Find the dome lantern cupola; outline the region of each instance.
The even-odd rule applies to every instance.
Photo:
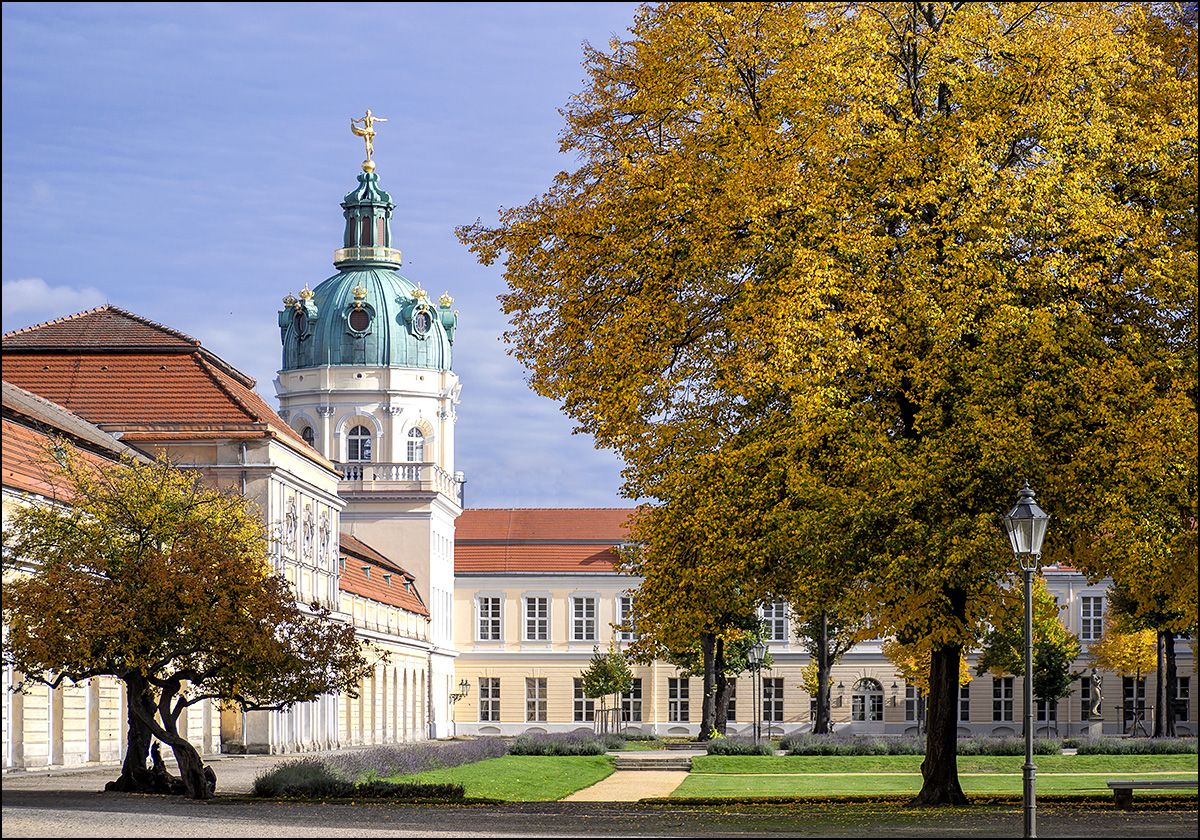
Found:
[[[334,262],[337,268],[376,266],[388,268],[399,268],[401,261],[401,252],[391,247],[391,214],[395,207],[389,194],[378,187],[378,175],[373,171],[358,174],[359,187],[346,195],[342,204],[346,221],[342,248],[336,251]]]
[[[391,247],[391,213],[395,208],[390,195],[380,187],[373,160],[370,123],[384,120],[370,116],[351,122],[354,133],[366,138],[368,157],[358,178],[358,186],[347,194],[341,204],[345,221],[343,246],[335,252],[335,266],[339,271],[310,291],[306,285],[298,297],[290,294],[283,300],[285,308],[278,314],[283,347],[282,371],[328,366],[418,368],[451,371],[451,353],[458,313],[450,308],[452,300],[447,293],[435,303],[430,301],[428,293],[399,274],[401,252]],[[354,123],[363,122],[365,128],[357,128]]]

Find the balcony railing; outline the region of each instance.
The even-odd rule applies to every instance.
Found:
[[[343,473],[342,486],[347,489],[407,489],[439,492],[452,498],[457,498],[459,485],[453,476],[433,463],[403,462],[394,463],[374,462],[348,462],[337,464],[338,470]],[[351,483],[358,487],[345,487]],[[402,488],[395,485],[408,485]]]
[[[401,264],[401,250],[385,247],[367,246],[358,246],[356,247],[343,248],[335,250],[335,262],[360,260],[365,261],[380,261]]]

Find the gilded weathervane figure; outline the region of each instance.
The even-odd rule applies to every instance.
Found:
[[[369,108],[363,118],[351,119],[351,130],[355,135],[363,137],[365,142],[367,158],[363,163],[363,170],[369,172],[375,168],[372,160],[373,150],[373,138],[376,133],[373,129],[374,122],[387,122],[385,118],[373,117]],[[357,127],[360,122],[362,127]]]

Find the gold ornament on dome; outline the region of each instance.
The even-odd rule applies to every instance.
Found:
[[[375,122],[386,122],[387,120],[383,118],[374,117],[368,108],[363,118],[351,119],[351,130],[354,134],[364,138],[367,158],[362,165],[364,172],[374,171],[375,165],[372,159],[373,151],[373,138],[376,133],[373,128]],[[362,127],[357,127],[360,122]]]
[[[426,291],[422,289],[419,283],[412,292],[412,297],[416,300],[420,300],[427,299],[428,295]]]
[[[441,307],[445,307],[447,308],[453,303],[453,299],[447,291],[439,299],[439,303]]]
[[[363,307],[365,298],[367,291],[360,283],[352,289],[352,293],[355,299],[354,302],[354,306],[356,310],[361,310]]]
[[[282,299],[282,301],[286,307],[291,308],[296,307],[300,302],[298,298],[290,293]]]
[[[314,296],[314,292],[310,290],[306,284],[303,290],[299,291],[299,296],[301,299],[306,301]]]

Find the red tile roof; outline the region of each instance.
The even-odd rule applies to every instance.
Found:
[[[193,338],[110,306],[4,335],[3,378],[59,404],[91,423],[123,434],[123,440],[131,443],[184,441],[194,439],[273,437],[330,470],[336,469],[270,408],[254,389],[254,380],[203,348]]]
[[[6,334],[3,338],[4,350],[17,349],[50,348],[97,349],[108,350],[118,347],[142,350],[152,348],[191,349],[200,348],[200,342],[184,334],[110,305],[101,307]]]
[[[633,508],[620,509],[467,509],[455,522],[455,574],[469,574],[503,572],[554,573],[613,573],[618,559],[615,548],[626,540],[626,523],[635,512]]]
[[[414,577],[392,561],[368,545],[343,532],[340,536],[341,557],[344,561],[344,568],[340,577],[339,588],[353,594],[429,617],[429,611],[416,590]]]
[[[584,540],[620,542],[625,539],[626,524],[636,508],[516,508],[512,509],[466,509],[455,523],[456,542],[467,540],[508,541],[533,539],[558,541],[567,540]]]
[[[82,459],[96,465],[112,465],[125,455],[145,461],[146,459],[101,430],[89,424],[57,405],[5,381],[3,385],[2,471],[4,488],[60,499],[67,498],[66,485],[42,465],[47,447],[55,440],[65,440],[74,446]]]

